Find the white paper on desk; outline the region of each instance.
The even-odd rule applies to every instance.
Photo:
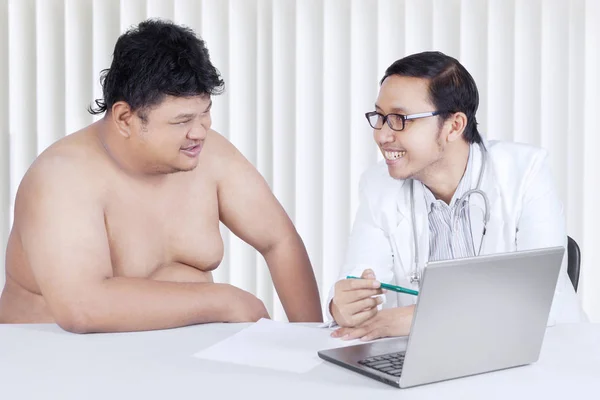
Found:
[[[261,319],[253,325],[214,345],[195,354],[194,357],[203,359],[279,370],[292,372],[303,373],[319,365],[322,361],[317,355],[317,351],[325,349],[349,346],[354,344],[363,343],[358,340],[348,341],[330,337],[332,330],[273,321],[268,319]]]

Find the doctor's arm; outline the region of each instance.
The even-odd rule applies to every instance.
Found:
[[[562,246],[566,248],[567,238],[565,217],[563,206],[559,198],[547,160],[546,155],[533,164],[529,179],[523,182],[523,186],[527,188],[524,195],[521,214],[517,222],[516,245],[518,251],[558,246]],[[564,322],[573,322],[585,320],[585,316],[582,311],[576,294],[567,273],[567,255],[565,251],[549,319],[549,324]]]
[[[345,261],[336,284],[331,288],[325,309],[326,318],[331,324],[334,320],[339,326],[356,326],[373,317],[377,312],[377,307],[382,301],[381,297],[374,298],[372,297],[382,293],[379,287],[379,282],[388,282],[393,280],[392,255],[388,239],[385,233],[375,221],[369,202],[368,194],[364,174],[361,179],[359,195],[360,201],[348,243]],[[345,279],[349,275],[364,278],[359,280],[355,279]]]

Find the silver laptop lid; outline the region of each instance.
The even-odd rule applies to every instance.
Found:
[[[405,387],[470,375],[531,363],[538,359],[560,268],[564,253],[563,246],[543,249],[429,263],[424,272],[421,290],[411,330],[400,386]]]

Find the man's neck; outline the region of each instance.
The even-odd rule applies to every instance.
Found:
[[[461,140],[448,145],[444,152],[443,158],[434,164],[417,179],[423,183],[432,192],[436,199],[440,199],[449,205],[466,170],[469,156],[470,146],[467,142]]]
[[[96,135],[105,152],[121,171],[142,181],[155,184],[162,182],[165,178],[165,174],[152,174],[145,171],[143,166],[136,162],[135,154],[127,147],[126,139],[117,132],[115,127],[109,120],[103,119],[96,123]]]

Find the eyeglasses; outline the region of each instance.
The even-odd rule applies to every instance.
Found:
[[[390,128],[395,131],[402,131],[405,127],[405,122],[409,120],[425,118],[445,113],[445,111],[438,111],[419,113],[407,115],[397,114],[392,113],[385,116],[375,111],[367,112],[365,115],[370,125],[374,129],[379,130],[383,128],[383,124],[387,122]]]

